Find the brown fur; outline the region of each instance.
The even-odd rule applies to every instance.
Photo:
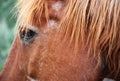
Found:
[[[31,78],[42,81],[102,81],[105,77],[113,79],[117,81],[120,81],[120,46],[119,42],[120,38],[120,0],[19,0],[18,5],[17,3],[19,18],[18,16],[18,21],[17,25],[20,31],[17,35],[12,47],[6,64],[0,76],[0,81],[25,81]],[[33,26],[37,29],[38,35],[33,41],[33,42],[28,45],[24,45],[22,40],[20,39],[19,34],[21,31],[32,28],[30,27]],[[58,1],[62,1],[63,5],[58,12],[51,8],[52,5]],[[58,24],[57,28],[50,28],[45,25],[52,19]]]

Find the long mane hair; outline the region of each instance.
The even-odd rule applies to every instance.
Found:
[[[59,24],[59,29],[58,34],[61,37],[70,44],[74,45],[74,47],[73,48],[78,50],[80,49],[78,49],[81,43],[85,46],[84,47],[88,49],[88,52],[92,53],[92,56],[90,57],[97,58],[98,62],[98,64],[103,63],[105,68],[109,69],[108,70],[107,76],[112,75],[114,79],[120,76],[120,44],[119,39],[120,41],[120,0],[66,0],[66,4],[67,4],[64,10],[63,17],[60,21]],[[24,26],[24,28],[28,26],[30,23],[30,25],[34,25],[40,27],[40,26],[42,22],[42,16],[44,15],[47,22],[49,20],[48,7],[46,0],[19,0],[19,3],[17,4],[19,17],[18,18],[18,26]]]

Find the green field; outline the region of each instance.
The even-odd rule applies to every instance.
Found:
[[[10,49],[10,47],[12,43],[15,33],[15,30],[14,29],[16,21],[16,17],[14,16],[15,12],[15,8],[14,8],[16,1],[17,0],[0,0],[0,71],[1,71],[5,63],[8,53]]]

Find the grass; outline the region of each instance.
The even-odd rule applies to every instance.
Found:
[[[9,26],[7,24],[5,19],[3,18],[0,22],[0,27],[1,25],[0,30],[0,72],[2,70],[3,66],[5,63],[9,50],[13,40],[14,36],[14,29],[13,28],[9,29]]]

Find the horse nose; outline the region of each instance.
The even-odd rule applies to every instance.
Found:
[[[115,81],[115,80],[107,78],[103,78],[105,79],[102,81]]]

